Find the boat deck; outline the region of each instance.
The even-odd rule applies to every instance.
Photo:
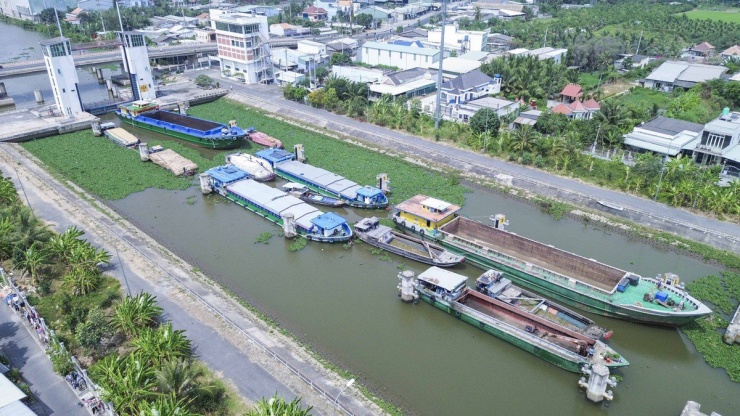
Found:
[[[170,123],[197,130],[204,132],[214,129],[223,127],[223,125],[212,121],[194,118],[171,112],[159,110],[145,113],[139,116]]]
[[[519,261],[523,261],[558,274],[576,279],[609,292],[613,290],[621,279],[626,275],[625,271],[613,267],[542,243],[471,220],[462,217],[458,217],[441,228],[442,232],[470,241],[483,247],[487,247]]]
[[[106,130],[102,133],[107,137],[118,144],[125,147],[131,147],[139,143],[139,139],[129,132],[122,128],[111,128]]]
[[[165,149],[165,150],[149,154],[149,157],[151,161],[160,166],[171,171],[174,175],[186,175],[193,174],[198,168],[197,164],[187,159],[170,149]]]

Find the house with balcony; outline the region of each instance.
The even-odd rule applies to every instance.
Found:
[[[445,50],[454,50],[462,54],[471,51],[479,52],[480,51],[488,51],[488,39],[490,28],[483,31],[461,30],[456,25],[445,25]],[[441,41],[441,28],[437,29],[428,30],[427,37],[428,42],[439,45]]]
[[[704,125],[671,118],[663,116],[658,116],[633,128],[631,132],[624,135],[624,145],[627,149],[638,152],[650,152],[661,155],[675,156],[681,153],[690,155],[700,132],[704,129]]]
[[[311,21],[324,21],[328,20],[328,14],[327,10],[320,7],[308,6],[303,10],[302,15],[303,19]]]
[[[215,31],[218,48],[218,57],[222,73],[244,78],[245,83],[251,84],[258,83],[270,83],[274,80],[269,42],[268,24],[266,16],[233,12],[226,10],[210,9],[211,26]]]
[[[726,107],[720,116],[716,119],[704,125],[695,142],[695,146],[693,150],[693,155],[694,159],[697,163],[709,165],[719,165],[723,166],[723,171],[734,176],[740,176],[740,112],[732,112]]]
[[[479,70],[475,70],[459,76],[443,83],[440,89],[440,104],[442,116],[446,120],[467,121],[466,114],[472,116],[477,109],[465,109],[467,104],[472,101],[500,92],[501,82],[501,77],[497,76],[493,78],[485,74]],[[430,94],[421,99],[422,107],[422,111],[434,116],[436,110],[436,94]],[[503,101],[497,102],[496,105],[505,107]]]

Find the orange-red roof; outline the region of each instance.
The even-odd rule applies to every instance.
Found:
[[[568,105],[564,103],[560,103],[551,110],[553,113],[557,113],[566,115],[567,116],[572,114],[572,112]]]
[[[740,55],[740,46],[736,45],[735,45],[731,47],[722,52],[723,57],[724,56],[729,56]]]
[[[582,96],[582,88],[579,84],[569,84],[562,90],[561,95],[567,97],[578,98]]]
[[[583,103],[583,106],[589,109],[600,109],[600,106],[597,101],[596,101],[592,98]]]
[[[433,222],[437,222],[454,214],[461,209],[458,205],[449,204],[443,212],[432,212],[425,208],[424,207],[423,202],[431,198],[425,195],[417,195],[409,199],[396,205],[395,208],[399,210],[428,220]]]
[[[715,48],[714,46],[713,46],[706,41],[692,47],[692,50],[702,52],[708,52]]]

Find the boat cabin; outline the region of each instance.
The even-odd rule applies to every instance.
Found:
[[[419,288],[435,294],[443,298],[454,300],[460,296],[466,287],[467,277],[435,266],[423,272],[417,277]]]
[[[119,110],[122,116],[135,117],[142,113],[159,109],[159,105],[153,101],[147,100],[138,100],[131,103],[122,105],[119,106]]]
[[[347,232],[349,228],[344,218],[332,212],[328,212],[311,219],[311,223],[313,223],[314,227],[311,231],[315,234],[318,234],[325,237],[337,236]]]
[[[359,231],[364,233],[376,228],[380,225],[378,217],[369,217],[371,218],[366,218],[354,224],[355,229]]]
[[[205,172],[210,178],[215,188],[220,188],[243,179],[248,179],[248,174],[232,165],[227,165],[225,166],[217,166]]]
[[[508,279],[503,277],[503,272],[493,270],[489,270],[476,279],[476,289],[480,292],[488,295],[492,297],[497,297],[506,289],[511,285],[511,281]]]
[[[255,155],[269,162],[273,168],[277,165],[284,162],[294,160],[295,156],[293,153],[286,151],[282,149],[270,148],[271,149],[266,149],[256,152]]]
[[[386,195],[378,188],[373,187],[369,186],[364,186],[356,190],[356,201],[369,205],[380,205],[388,203],[388,199]]]
[[[447,223],[454,219],[461,207],[440,200],[423,195],[417,195],[397,205],[394,215],[394,221],[414,230],[423,230],[432,235],[436,235],[438,229]]]

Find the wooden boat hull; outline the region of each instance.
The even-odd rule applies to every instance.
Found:
[[[121,120],[126,123],[134,126],[166,135],[192,143],[202,147],[217,149],[232,149],[237,147],[244,136],[239,137],[237,136],[217,140],[201,138],[175,130],[168,129],[126,117],[120,116]]]
[[[333,207],[340,207],[346,204],[343,200],[311,192],[307,193],[294,192],[296,193],[290,193],[292,194],[305,202],[312,204]]]
[[[443,230],[428,230],[416,227],[412,229],[401,222],[396,222],[396,226],[425,238],[429,238],[453,252],[464,255],[473,264],[485,270],[493,268],[502,271],[518,285],[558,302],[570,305],[597,314],[637,322],[657,325],[676,326],[690,322],[711,312],[709,308],[687,295],[685,299],[699,306],[693,311],[675,311],[669,308],[659,309],[647,309],[641,298],[629,301],[620,301],[618,293],[601,290],[567,277],[551,275],[546,278],[536,274],[532,271],[536,268],[526,262],[498,252],[491,248],[479,244],[480,241],[495,241],[491,239],[477,239],[478,241],[470,241],[456,233]],[[629,289],[643,293],[654,289],[658,280],[643,277],[640,281],[640,286]],[[678,291],[663,287],[675,295],[679,295]]]
[[[355,233],[360,240],[366,243],[403,257],[407,258],[426,264],[439,267],[453,267],[463,262],[465,257],[459,255],[460,259],[455,261],[441,261],[429,255],[423,255],[407,250],[398,247],[388,243],[383,242],[371,237],[367,234],[356,230]],[[409,237],[398,233],[394,233],[394,239],[409,239]],[[439,250],[445,250],[438,246],[432,246]],[[413,238],[414,242],[418,242],[420,241]]]

